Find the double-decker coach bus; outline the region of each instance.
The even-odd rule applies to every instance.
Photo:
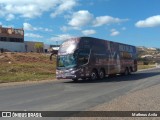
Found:
[[[136,72],[137,70],[137,62],[136,47],[134,46],[121,43],[114,42],[90,37],[80,37],[78,38],[72,38],[63,42],[60,47],[58,53],[57,58],[57,62],[56,75],[57,79],[73,79],[71,80],[76,81],[79,79],[84,79],[88,78],[92,80],[101,79],[108,75],[119,74],[129,75],[132,72]]]

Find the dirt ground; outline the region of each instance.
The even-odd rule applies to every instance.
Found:
[[[49,62],[49,56],[46,55],[48,54],[34,53],[22,53],[10,52],[6,52],[4,53],[0,53],[0,63],[6,63],[10,62],[15,63],[20,63],[24,62],[22,63],[38,62],[47,62],[45,61]]]
[[[4,53],[0,53],[0,83],[16,82],[27,81],[34,81],[55,79],[56,60],[56,56],[53,57],[53,61],[50,61],[49,57],[51,56],[49,54],[35,53],[22,53],[10,52],[6,52]]]

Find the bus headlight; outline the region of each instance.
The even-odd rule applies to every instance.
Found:
[[[82,73],[84,71],[82,67],[81,70]]]
[[[62,71],[58,70],[56,70],[56,74],[62,74]]]
[[[76,69],[78,70],[73,70],[72,69],[71,74],[74,74],[80,70],[81,69]]]
[[[71,74],[75,74],[76,71],[71,71]]]

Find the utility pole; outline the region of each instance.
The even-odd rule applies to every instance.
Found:
[[[58,41],[56,41],[56,45],[58,48]]]

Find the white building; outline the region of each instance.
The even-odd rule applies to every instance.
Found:
[[[24,30],[22,29],[6,28],[2,28],[4,27],[0,26],[0,47],[1,51],[2,49],[6,51],[21,52],[25,52],[24,37]]]
[[[154,48],[148,48],[149,50],[156,51],[158,49]]]
[[[44,52],[47,53],[48,53],[50,49],[50,45],[46,44],[44,44]]]
[[[144,55],[142,56],[140,57],[142,58],[153,58],[153,55]]]
[[[43,42],[27,41],[24,42],[25,46],[25,52],[37,52],[43,53],[44,51],[44,46]],[[38,44],[42,47],[39,48],[36,48],[36,44]],[[39,51],[37,51],[37,50],[38,50]]]
[[[19,42],[4,42],[0,41],[0,49],[3,49],[8,51],[17,52],[25,52],[25,47],[24,43],[19,43],[21,42],[17,43]]]

